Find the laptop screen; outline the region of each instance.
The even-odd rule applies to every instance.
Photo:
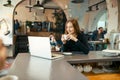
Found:
[[[29,51],[31,54],[32,55],[45,58],[51,58],[52,54],[51,55],[51,50],[49,37],[40,37],[32,36],[28,36],[29,46]]]

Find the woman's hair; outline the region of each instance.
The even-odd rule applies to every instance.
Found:
[[[75,33],[78,34],[80,33],[80,28],[78,23],[76,19],[71,19],[67,21],[65,25],[65,34],[67,34],[68,33],[66,29],[67,28],[67,24],[70,22],[71,22],[75,30]]]

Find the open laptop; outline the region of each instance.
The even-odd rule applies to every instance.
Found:
[[[56,54],[52,53],[51,52],[50,40],[49,37],[40,37],[32,36],[28,36],[29,46],[29,51],[31,55],[44,58],[49,59],[54,59],[59,58],[64,56],[60,54]]]

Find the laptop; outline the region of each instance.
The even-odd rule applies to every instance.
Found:
[[[49,37],[40,37],[32,36],[28,36],[29,46],[29,51],[32,56],[35,56],[48,59],[56,59],[64,56],[65,55],[59,54],[51,53],[51,48],[50,41]]]

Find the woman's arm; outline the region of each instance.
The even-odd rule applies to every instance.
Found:
[[[78,40],[76,41],[76,45],[83,53],[88,54],[89,52],[88,42],[84,34],[80,34],[82,35],[78,36]]]
[[[60,50],[64,51],[62,52],[67,51],[67,47],[68,45],[66,39],[65,40],[64,33],[61,38],[62,43],[63,45],[62,44],[62,49]]]
[[[63,44],[62,46],[62,50],[63,52],[67,52],[68,50],[68,45],[67,44]]]

